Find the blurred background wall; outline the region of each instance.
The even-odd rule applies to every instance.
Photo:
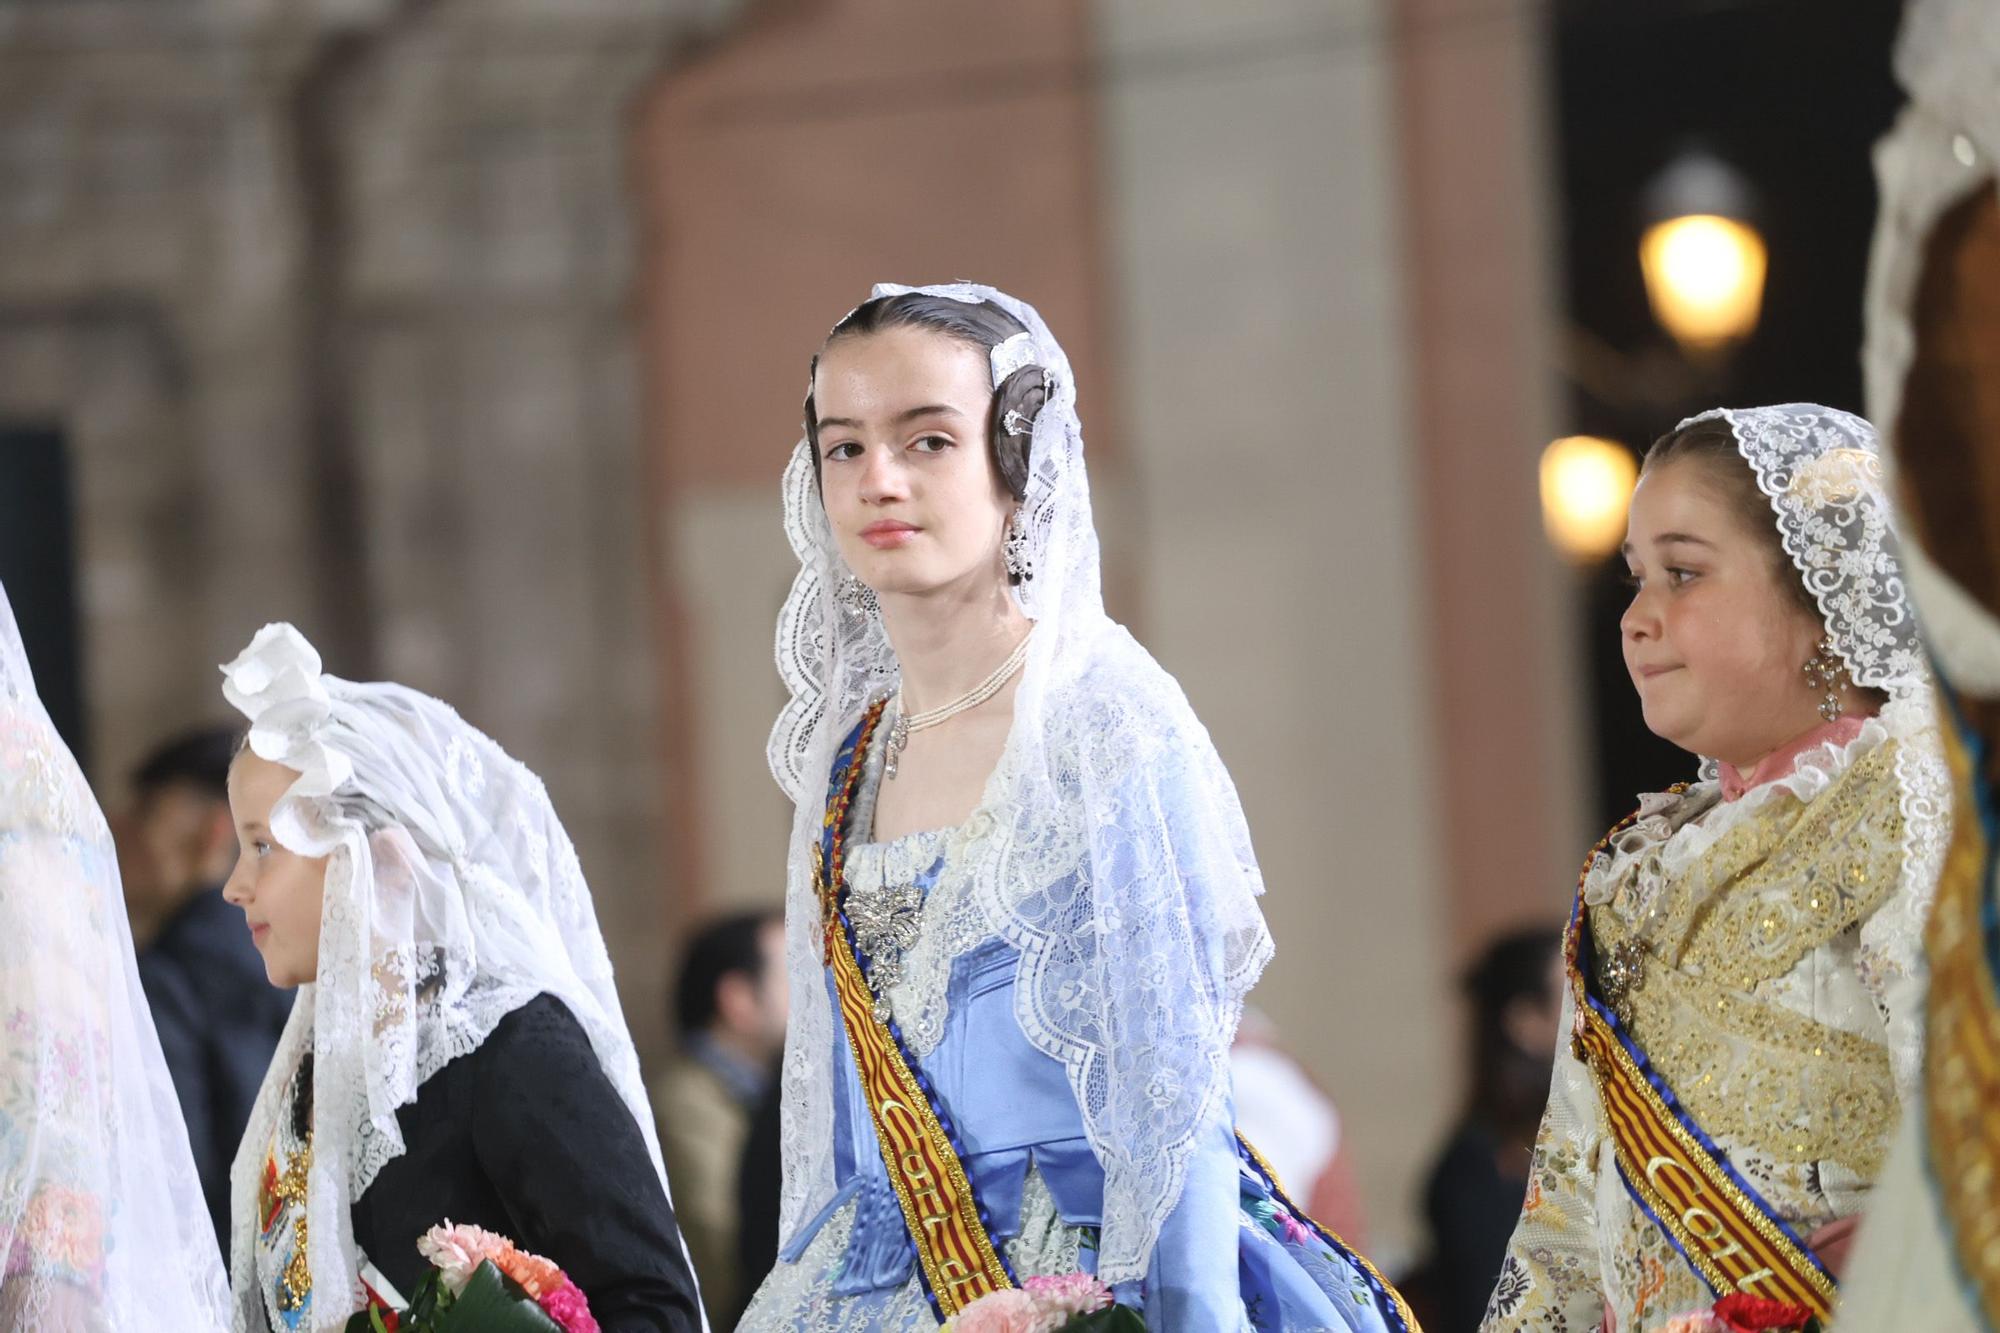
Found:
[[[1248,0],[1224,6],[1188,0],[219,0],[0,2],[0,565],[52,703],[110,803],[136,756],[167,730],[223,713],[214,671],[267,619],[297,621],[339,675],[394,678],[441,694],[545,776],[584,856],[642,1056],[665,1055],[673,949],[697,919],[779,897],[786,811],[761,757],[781,688],[770,662],[774,615],[793,571],[776,489],[818,340],[878,280],[982,279],[1037,303],[1076,362],[1112,606],[1186,688],[1238,781],[1264,866],[1279,956],[1255,999],[1340,1108],[1377,1252],[1393,1266],[1421,1250],[1415,1182],[1461,1097],[1456,972],[1497,929],[1560,919],[1580,854],[1606,821],[1687,766],[1644,736],[1615,659],[1616,573],[1601,551],[1563,558],[1545,537],[1538,464],[1557,435],[1599,433],[1626,456],[1685,412],[1724,401],[1814,398],[1856,408],[1860,269],[1872,213],[1866,147],[1891,114],[1889,0],[1826,11],[1794,0]],[[1635,250],[1674,166],[1699,149],[1733,172],[1718,204],[1760,226],[1771,256],[1761,321],[1719,346],[1684,347],[1654,317]]]

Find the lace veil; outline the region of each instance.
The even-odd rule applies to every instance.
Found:
[[[0,1030],[0,1327],[126,1330],[221,1328],[228,1308],[228,1292],[179,1107],[138,978],[112,838],[90,790],[39,701],[4,589],[0,589]]]
[[[938,964],[995,935],[1020,950],[1015,1015],[1033,1044],[1063,1064],[1106,1179],[1098,1273],[1110,1283],[1142,1276],[1163,1222],[1179,1197],[1198,1135],[1221,1124],[1228,1111],[1227,1051],[1244,999],[1273,947],[1255,900],[1263,887],[1234,787],[1178,686],[1104,609],[1074,380],[1064,352],[1032,306],[985,286],[959,284],[914,289],[964,302],[993,302],[1028,330],[994,350],[994,385],[1025,364],[1043,368],[1050,392],[1033,425],[1029,475],[1021,510],[1034,577],[1014,591],[1023,613],[1036,622],[1006,748],[968,829],[974,928],[952,930]],[[834,750],[868,703],[894,689],[899,670],[878,617],[836,590],[847,576],[816,489],[808,444],[797,445],[783,481],[786,528],[801,567],[778,621],[777,663],[791,696],[773,730],[768,754],[775,776],[797,805],[788,863],[789,960],[794,995],[785,1063],[783,1234],[792,1235],[834,1192],[833,1044],[842,1039],[825,995],[810,866]],[[876,297],[913,289],[881,284]]]
[[[314,1329],[338,1329],[359,1304],[359,1264],[349,1206],[405,1147],[395,1114],[440,1067],[478,1047],[507,1014],[544,992],[560,999],[580,1023],[648,1145],[648,1166],[666,1182],[637,1060],[614,987],[611,966],[578,859],[540,780],[443,702],[400,685],[353,683],[322,673],[318,653],[291,625],[267,625],[224,671],[224,695],[250,719],[248,743],[255,754],[299,772],[269,820],[276,841],[299,855],[328,858],[316,982],[302,986],[231,1171],[236,1330],[263,1328],[252,1230],[261,1170],[301,1057],[311,1051],[314,1137],[307,1207]]]
[[[1874,428],[1859,416],[1813,404],[1791,404],[1747,409],[1718,409],[1687,419],[1682,426],[1713,419],[1726,421],[1774,512],[1781,543],[1819,609],[1830,637],[1856,685],[1884,690],[1893,702],[1915,699],[1928,709],[1931,686],[1915,616],[1907,592],[1879,442]]]

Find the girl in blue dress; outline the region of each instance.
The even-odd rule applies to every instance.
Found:
[[[787,526],[802,567],[779,623],[779,662],[792,696],[772,735],[770,761],[797,806],[788,874],[788,943],[794,1002],[785,1063],[783,1250],[739,1327],[748,1330],[929,1329],[1033,1278],[1093,1273],[1155,1330],[1407,1330],[1415,1324],[1372,1268],[1295,1209],[1233,1127],[1227,1055],[1244,998],[1273,948],[1255,900],[1263,888],[1233,784],[1177,685],[1106,612],[1068,360],[1032,307],[985,287],[912,288],[884,286],[834,328],[815,363],[802,440],[786,475]]]

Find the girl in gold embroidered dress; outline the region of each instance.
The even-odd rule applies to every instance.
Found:
[[[1621,624],[1624,656],[1650,729],[1704,759],[1700,782],[1640,799],[1640,814],[1585,867],[1581,897],[1598,964],[1594,982],[1690,1116],[1783,1223],[1837,1273],[1847,1230],[1864,1203],[1917,1070],[1921,923],[1945,836],[1946,784],[1927,679],[1904,589],[1873,430],[1860,418],[1814,405],[1710,413],[1682,424],[1651,449],[1632,506],[1625,552],[1636,591]],[[1715,1299],[1696,1272],[1625,1187],[1596,1084],[1569,1044],[1579,998],[1570,993],[1523,1212],[1482,1327],[1485,1333],[1603,1328],[1636,1333]]]

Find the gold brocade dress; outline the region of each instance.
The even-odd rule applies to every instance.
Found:
[[[1583,900],[1601,959],[1636,941],[1646,959],[1618,1006],[1632,1033],[1683,1103],[1739,1171],[1801,1237],[1860,1210],[1883,1161],[1904,1093],[1916,1075],[1921,982],[1918,955],[1931,849],[1908,848],[1903,764],[1932,762],[1928,747],[1893,738],[1881,720],[1869,719],[1852,742],[1809,748],[1790,773],[1725,802],[1715,781],[1644,799],[1639,819],[1610,843],[1586,871]],[[1709,1305],[1715,1297],[1630,1196],[1619,1174],[1596,1087],[1570,1045],[1576,998],[1566,995],[1549,1105],[1540,1129],[1525,1203],[1481,1332],[1594,1330],[1604,1321],[1620,1333],[1654,1328],[1671,1316]]]

